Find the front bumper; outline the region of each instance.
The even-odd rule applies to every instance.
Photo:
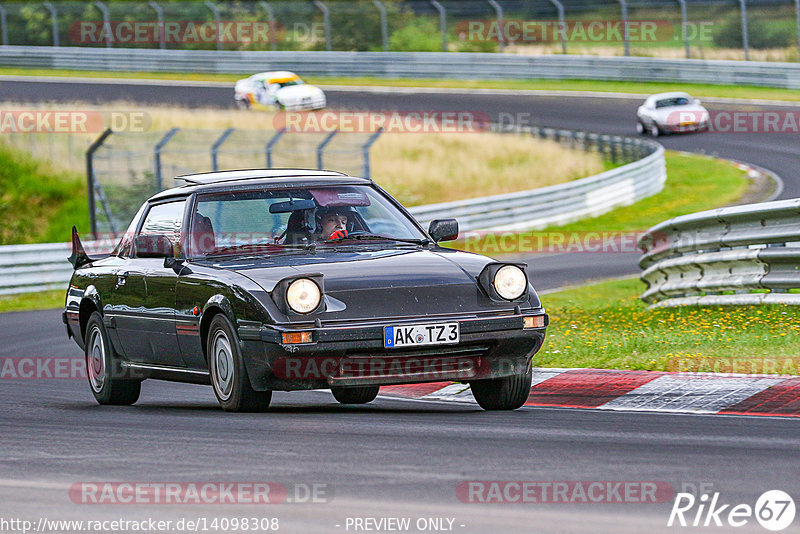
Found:
[[[540,311],[523,314],[460,318],[422,317],[394,321],[390,320],[302,329],[312,332],[312,342],[301,344],[281,344],[282,333],[299,331],[295,328],[283,328],[270,325],[240,324],[238,330],[244,358],[251,384],[255,390],[279,390],[322,389],[337,386],[383,385],[448,381],[466,381],[496,378],[525,373],[532,357],[542,347],[548,316]],[[433,323],[458,322],[460,326],[460,343],[389,349],[383,347],[383,327],[389,325],[405,325]],[[523,328],[523,318],[527,315],[544,315],[545,328]]]

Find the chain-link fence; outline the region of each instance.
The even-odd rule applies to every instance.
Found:
[[[254,168],[329,168],[359,176],[370,177],[369,150],[380,134],[381,130],[371,133],[342,133],[335,131],[324,133],[294,133],[283,130],[273,131],[240,130],[235,128],[209,130],[174,128],[168,131],[124,132],[107,134],[88,152],[87,169],[95,194],[89,206],[93,232],[117,234],[121,231],[145,199],[161,190],[180,185],[173,180],[174,176],[207,171]]]
[[[800,60],[800,3],[781,0],[474,0],[339,0],[228,2],[151,0],[147,2],[106,1],[86,2],[7,2],[0,4],[0,35],[3,44],[24,45],[249,50],[464,51],[489,52],[506,50],[521,53],[565,53],[727,59]]]

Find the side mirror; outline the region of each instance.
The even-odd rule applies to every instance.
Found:
[[[458,223],[456,219],[439,219],[431,221],[428,232],[434,242],[449,241],[457,239],[459,232]]]
[[[701,100],[699,99],[695,99],[694,102],[695,105],[701,105]]]
[[[165,258],[174,256],[174,251],[172,242],[168,237],[161,235],[147,235],[143,236],[137,236],[134,241],[134,245],[135,257],[142,258]]]

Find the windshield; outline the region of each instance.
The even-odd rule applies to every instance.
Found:
[[[390,243],[420,243],[428,238],[409,219],[378,191],[368,186],[320,186],[316,187],[216,193],[199,196],[191,224],[190,258],[232,254],[270,253],[313,246],[350,246],[371,241]]]
[[[683,97],[675,97],[673,98],[663,99],[656,102],[656,109],[660,108],[677,106],[681,106],[690,104],[689,98]]]
[[[281,87],[300,85],[304,84],[304,82],[298,78],[298,79],[283,81],[277,83]]]

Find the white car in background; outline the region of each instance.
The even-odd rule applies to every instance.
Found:
[[[323,109],[327,105],[325,93],[317,87],[305,83],[297,74],[287,71],[270,71],[256,74],[236,82],[234,90],[234,97],[236,105],[241,109],[278,109],[292,111],[305,111]]]
[[[636,129],[639,134],[648,134],[654,137],[669,133],[680,133],[707,130],[710,124],[709,112],[701,105],[700,101],[683,92],[668,92],[649,96],[637,111]]]

